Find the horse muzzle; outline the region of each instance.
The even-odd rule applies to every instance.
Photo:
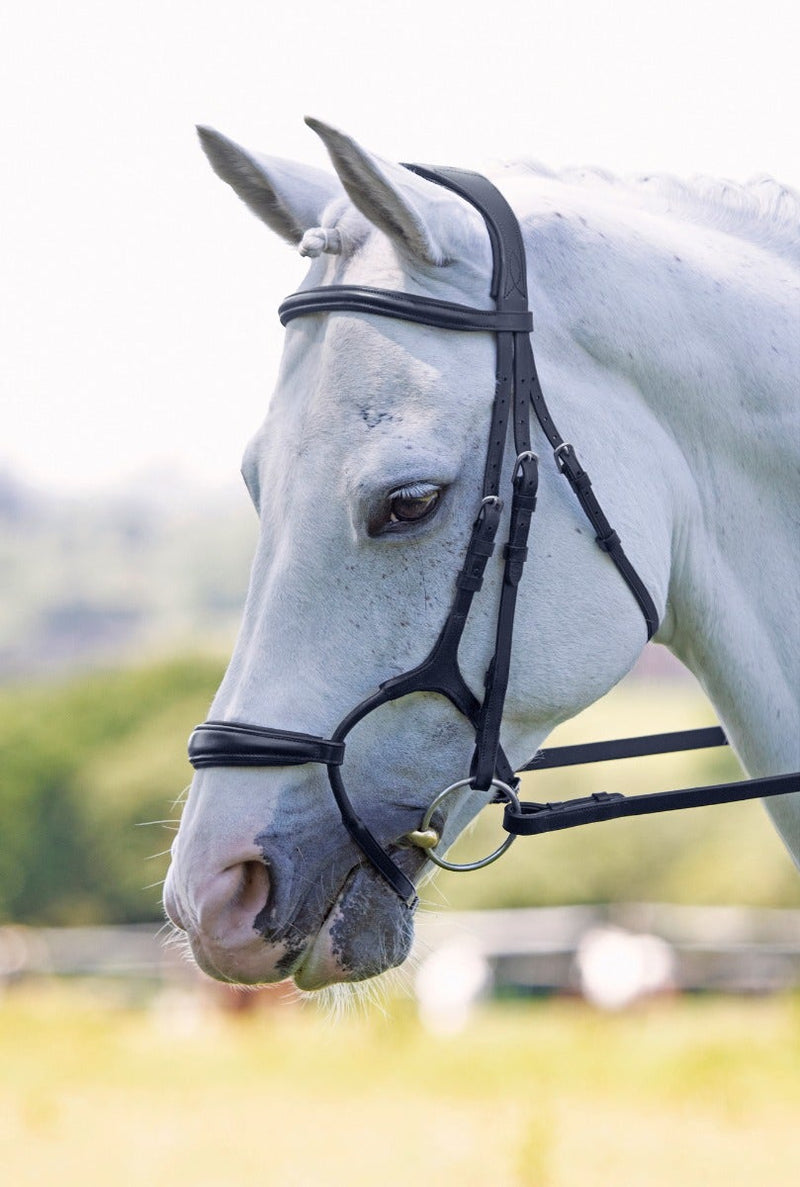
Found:
[[[243,772],[233,780],[226,775],[231,814],[207,816],[200,808],[189,813],[176,842],[164,892],[164,907],[171,922],[185,933],[199,968],[216,979],[254,984],[293,978],[302,989],[316,989],[333,982],[362,980],[403,962],[413,939],[413,912],[371,866],[341,826],[331,806],[311,815],[291,782],[277,798],[254,805],[252,774]],[[391,838],[386,848],[412,883],[426,864],[426,852],[403,840],[422,813],[409,806],[384,806],[384,826]],[[204,773],[196,794],[219,803],[218,779]],[[264,822],[260,832],[253,822],[259,815]]]

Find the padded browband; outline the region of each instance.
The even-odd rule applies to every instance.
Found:
[[[216,721],[211,720],[197,726],[190,737],[188,746],[189,760],[195,768],[222,766],[278,766],[299,765],[312,762],[338,766],[344,761],[344,742],[337,742],[307,734],[255,726],[247,723]]]
[[[514,332],[530,333],[533,329],[532,313],[528,310],[483,310],[413,294],[373,288],[366,286],[334,285],[300,291],[286,298],[279,308],[279,317],[284,326],[297,317],[312,313],[343,311],[373,314],[445,329],[465,331]]]

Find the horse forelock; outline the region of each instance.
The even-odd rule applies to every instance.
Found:
[[[427,210],[434,229],[447,247],[447,260],[435,265],[420,260],[397,245],[347,198],[336,200],[325,210],[321,226],[310,229],[298,245],[299,254],[320,263],[309,275],[306,284],[359,284],[431,294],[441,298],[477,303],[481,298],[485,277],[491,268],[491,252],[483,220],[461,199],[450,194],[446,203],[439,201]],[[492,304],[487,298],[485,302],[487,309]]]

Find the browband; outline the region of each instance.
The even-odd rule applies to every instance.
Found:
[[[333,285],[303,290],[291,295],[283,301],[278,310],[281,323],[285,326],[295,318],[311,313],[343,311],[374,314],[440,328],[464,331],[517,332],[531,333],[534,328],[531,311],[484,310],[413,294],[353,285]]]

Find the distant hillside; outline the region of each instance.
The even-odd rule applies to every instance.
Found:
[[[60,496],[32,489],[8,474],[0,472],[0,681],[148,654],[186,644],[226,648],[234,635],[244,597],[257,528],[256,518],[242,490],[211,491],[160,475],[145,476],[139,486],[115,489],[93,497]]]
[[[142,475],[138,481],[89,497],[62,496],[36,490],[0,470],[0,683],[33,676],[58,675],[73,669],[191,651],[229,652],[238,625],[257,536],[257,520],[242,486],[214,489],[161,471]],[[683,677],[684,671],[663,647],[647,647],[635,674],[663,678]]]

